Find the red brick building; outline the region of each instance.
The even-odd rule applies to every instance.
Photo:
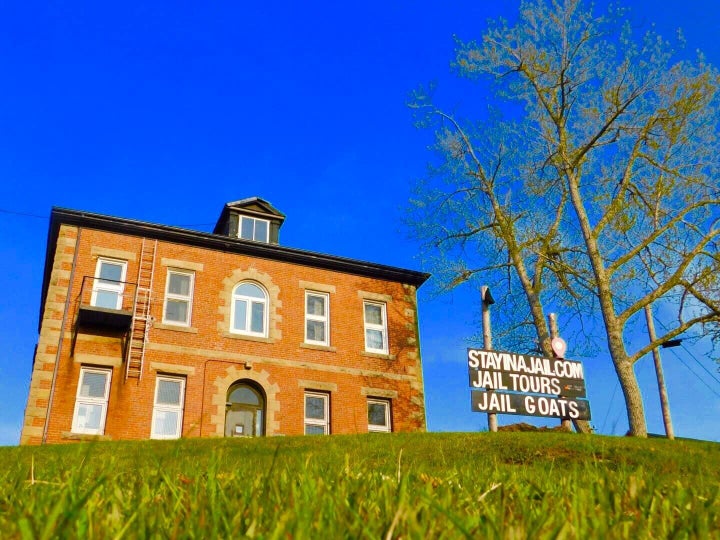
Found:
[[[254,198],[226,204],[212,234],[96,214],[54,208],[51,216],[42,293],[40,331],[20,444],[53,443],[91,438],[130,439],[224,436],[288,435],[423,430],[426,424],[417,321],[416,290],[429,276],[419,272],[283,247],[277,243],[284,215],[262,199]]]

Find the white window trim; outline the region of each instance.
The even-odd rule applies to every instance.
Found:
[[[238,238],[245,240],[250,240],[260,242],[269,243],[270,225],[270,221],[268,220],[251,216],[239,215],[238,228]],[[253,220],[253,238],[247,239],[242,237],[242,220],[244,219]],[[266,234],[264,239],[259,239],[255,238],[256,223],[258,221],[266,223]]]
[[[192,312],[194,292],[194,282],[195,272],[173,269],[168,269],[167,273],[165,293],[165,299],[163,309],[163,324],[188,327],[191,325]],[[187,316],[187,322],[178,321],[170,320],[166,318],[167,310],[168,300],[180,301],[184,301],[188,303]],[[170,293],[169,290],[170,280],[171,274],[175,274],[189,276],[190,280],[188,295],[183,295]]]
[[[76,395],[71,432],[80,434],[103,435],[106,421],[110,387],[112,375],[112,369],[108,369],[81,367]],[[82,384],[84,373],[101,373],[107,376],[106,378],[104,396],[100,398],[81,396]],[[100,424],[97,430],[77,426],[78,418],[78,409],[81,404],[96,405],[102,406]]]
[[[305,427],[310,425],[323,427],[325,436],[330,433],[330,429],[329,406],[330,396],[328,393],[318,392],[305,392],[303,397],[304,403],[304,425],[303,434],[305,431]],[[309,397],[319,398],[323,399],[324,407],[324,419],[307,418],[307,398]]]
[[[102,257],[97,260],[93,283],[90,305],[96,307],[97,293],[100,291],[114,292],[118,295],[115,309],[122,310],[123,300],[123,296],[125,285],[127,269],[127,261]],[[100,279],[101,268],[103,263],[118,264],[122,266],[120,281],[116,283],[102,283]]]
[[[268,337],[269,327],[269,307],[270,309],[269,295],[266,289],[258,283],[253,281],[243,281],[236,284],[232,289],[230,323],[230,332],[234,334],[262,337]],[[262,302],[264,306],[263,313],[263,332],[255,332],[250,330],[251,326],[252,311],[251,307],[253,302],[257,303]],[[246,311],[246,326],[248,330],[237,329],[234,325],[235,322],[236,300],[244,300],[248,304]],[[258,298],[241,295],[235,293],[238,287],[245,283],[249,283],[260,288],[264,295],[264,300],[259,300]]]
[[[329,346],[330,342],[330,327],[329,323],[330,319],[330,299],[329,294],[315,291],[305,291],[305,343],[319,345]],[[325,330],[324,334],[326,339],[320,340],[309,339],[307,331],[308,325],[308,321],[314,321],[324,323]],[[308,297],[313,296],[323,298],[325,315],[321,316],[308,313],[307,306]]]
[[[153,411],[151,422],[151,439],[175,439],[180,438],[182,431],[184,407],[185,387],[186,379],[183,377],[177,377],[158,375],[156,378],[155,393]],[[180,389],[180,401],[179,405],[159,404],[157,402],[159,383],[162,381],[179,382],[181,386]],[[175,433],[171,435],[157,434],[154,432],[156,415],[157,412],[167,412],[178,412],[178,421]]]
[[[384,399],[372,398],[368,398],[367,402],[368,408],[372,404],[377,404],[385,406],[385,418],[386,422],[385,425],[370,424],[368,418],[368,432],[392,432],[391,415],[391,404],[390,400]]]
[[[364,300],[363,305],[363,313],[365,349],[368,352],[384,354],[388,354],[388,342],[387,319],[387,312],[385,303]],[[366,319],[366,306],[371,305],[380,306],[383,324],[368,323]],[[374,348],[369,346],[367,336],[367,330],[374,330],[382,332],[383,342],[382,348]]]

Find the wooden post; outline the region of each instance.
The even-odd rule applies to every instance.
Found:
[[[669,407],[669,402],[665,384],[659,349],[656,346],[653,350],[653,355],[659,390],[660,400],[663,419],[666,435],[668,439],[674,439],[674,434]],[[650,341],[653,342],[656,340],[656,336],[651,305],[645,305],[645,311]]]
[[[559,337],[559,331],[557,321],[557,313],[549,313],[548,315],[550,335],[551,339]],[[560,424],[563,429],[564,430],[569,432],[572,431],[572,421],[568,418],[562,418]]]
[[[485,350],[492,350],[492,338],[489,306],[493,304],[494,300],[491,294],[488,286],[481,286],[482,317],[483,337],[483,346]],[[498,432],[497,413],[488,413],[488,426],[490,432]]]

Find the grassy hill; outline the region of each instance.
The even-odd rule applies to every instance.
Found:
[[[0,449],[0,537],[5,538],[309,538],[720,538],[720,444],[690,441],[644,440],[552,433],[475,433],[471,434],[375,434],[351,436],[123,442]]]

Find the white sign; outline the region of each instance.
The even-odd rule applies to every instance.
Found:
[[[583,367],[580,362],[562,359],[554,359],[497,351],[489,351],[477,349],[468,349],[468,367],[471,369],[505,371],[533,375],[540,375],[548,377],[555,377],[573,379],[584,379]]]

